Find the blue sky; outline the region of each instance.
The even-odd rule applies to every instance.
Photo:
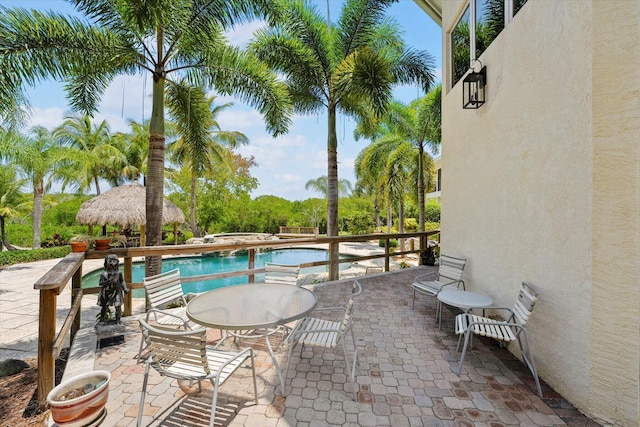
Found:
[[[326,138],[327,134],[326,113],[310,116],[295,116],[288,134],[274,139],[266,132],[261,114],[230,97],[217,97],[216,103],[234,102],[234,106],[219,114],[219,122],[223,129],[240,131],[249,137],[251,143],[237,150],[244,156],[254,156],[258,166],[252,169],[252,175],[259,180],[259,187],[252,192],[252,196],[270,194],[290,200],[302,200],[320,195],[304,189],[306,182],[327,174]],[[141,76],[124,76],[116,79],[105,93],[99,111],[95,116],[96,123],[105,118],[113,132],[128,131],[127,119],[141,120],[148,119],[151,111],[150,84],[146,84]],[[434,58],[437,81],[441,80],[442,58],[441,28],[411,0],[401,0],[388,9],[388,14],[396,19],[403,30],[407,44],[415,49],[428,51]],[[53,82],[44,82],[28,91],[33,110],[29,126],[42,125],[50,129],[61,124],[65,116],[69,114],[64,92],[60,84]],[[347,179],[354,185],[353,163],[357,155],[368,144],[365,140],[355,141],[353,137],[354,123],[345,117],[339,117],[337,122],[338,144],[339,179]],[[73,7],[61,0],[0,0],[1,6],[48,9],[64,13],[73,13]],[[230,42],[243,46],[260,23],[252,23],[229,34]],[[328,6],[333,22],[339,17],[343,0],[314,0],[318,7],[325,15]],[[395,98],[408,103],[419,95],[416,87],[401,87],[394,91]]]

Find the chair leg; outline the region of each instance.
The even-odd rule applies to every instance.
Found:
[[[465,332],[465,339],[463,348],[460,359],[459,365],[457,371],[457,375],[461,375],[460,374],[462,367],[463,362],[466,352],[470,337],[471,334],[468,328]]]
[[[253,381],[254,386],[254,390],[255,404],[258,405],[257,388],[257,384],[255,368],[255,366],[254,353],[252,349],[250,352],[252,369]]]
[[[525,330],[522,330],[522,333],[518,335],[518,341],[525,364],[528,366],[534,378],[536,385],[538,395],[541,399],[543,397],[539,380],[534,360]],[[523,347],[522,341],[520,335],[524,336],[525,347]]]
[[[141,338],[141,339],[138,353],[135,358],[139,360],[141,358],[142,350],[143,352],[144,337]]]
[[[355,340],[353,341],[354,347],[354,357],[352,366],[350,367],[348,355],[346,345],[346,340],[343,336],[342,342],[343,350],[347,372],[347,373],[351,380],[352,391],[354,399],[357,403],[356,385],[355,380],[355,372],[357,361],[357,349],[355,345]]]
[[[216,376],[215,379],[211,379],[212,384],[214,387],[213,395],[212,399],[211,412],[210,423],[210,427],[214,427],[216,410],[218,391],[219,383],[218,385],[219,376]]]
[[[145,372],[143,380],[143,384],[142,388],[138,414],[137,421],[137,427],[141,427],[141,421],[143,413],[144,404],[149,373],[150,365],[148,361],[146,364]]]
[[[412,309],[416,308],[415,307],[415,300],[416,292],[414,288],[413,293]]]
[[[298,344],[297,340],[293,339],[291,339],[289,345],[289,349],[284,374],[284,381],[282,393],[282,396],[286,396],[286,390],[285,390],[288,373],[289,368],[291,360],[292,354],[294,347]],[[291,337],[291,335],[288,336]]]

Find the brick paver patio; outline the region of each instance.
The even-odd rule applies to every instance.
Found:
[[[355,331],[359,357],[357,372],[358,402],[353,401],[341,349],[330,351],[307,348],[300,354],[299,348],[294,351],[287,381],[288,396],[281,397],[280,384],[270,357],[260,340],[245,340],[235,344],[229,339],[222,346],[226,349],[249,346],[257,350],[257,366],[259,405],[253,405],[250,369],[242,368],[220,388],[216,425],[235,426],[300,426],[464,426],[495,427],[516,425],[525,426],[599,426],[580,414],[560,396],[543,383],[544,398],[540,399],[535,393],[531,374],[519,361],[492,341],[475,340],[475,346],[465,359],[463,370],[460,376],[453,373],[460,356],[456,350],[457,338],[453,332],[454,309],[444,308],[442,329],[438,329],[435,317],[436,300],[420,297],[413,310],[410,283],[415,276],[431,267],[419,267],[390,273],[360,277],[363,292],[356,302]],[[145,365],[135,360],[140,338],[136,318],[128,318],[125,342],[96,350],[94,368],[110,370],[112,377],[105,426],[135,426]],[[144,409],[143,425],[162,426],[208,426],[212,389],[207,387],[202,393],[191,392],[185,383],[182,390],[174,380],[162,378],[153,370]],[[320,307],[344,304],[350,291],[351,281],[314,285]],[[277,355],[284,366],[287,347]],[[218,332],[210,331],[211,341],[217,340]]]

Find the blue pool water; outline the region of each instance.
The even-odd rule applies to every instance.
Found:
[[[248,268],[248,254],[220,256],[204,256],[184,257],[163,259],[162,266],[162,273],[179,267],[182,277],[244,270]],[[279,249],[267,252],[256,252],[255,257],[255,268],[262,268],[268,262],[293,265],[328,260],[328,252],[324,250],[308,249]],[[240,284],[249,282],[247,275],[227,278],[197,282],[183,283],[183,289],[185,293],[192,292],[201,292],[230,285]],[[99,277],[104,270],[100,269],[83,276],[82,288],[97,287],[99,283]],[[134,263],[132,270],[133,282],[141,282],[145,274],[144,263]],[[327,266],[319,266],[317,267],[305,268],[301,270],[301,274],[327,272]],[[350,268],[350,263],[340,263],[340,270]],[[262,275],[255,275],[255,281],[259,282],[265,279]],[[134,297],[143,297],[142,290],[134,292]],[[341,255],[341,259],[347,257]]]

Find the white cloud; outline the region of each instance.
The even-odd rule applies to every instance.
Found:
[[[52,130],[60,125],[63,121],[68,112],[61,108],[46,108],[42,109],[37,107],[34,107],[28,121],[27,128],[30,128],[34,126],[42,126],[50,130]]]
[[[226,34],[228,39],[231,44],[236,45],[241,47],[245,47],[251,39],[255,31],[267,25],[264,21],[254,21],[252,22],[240,25]]]

